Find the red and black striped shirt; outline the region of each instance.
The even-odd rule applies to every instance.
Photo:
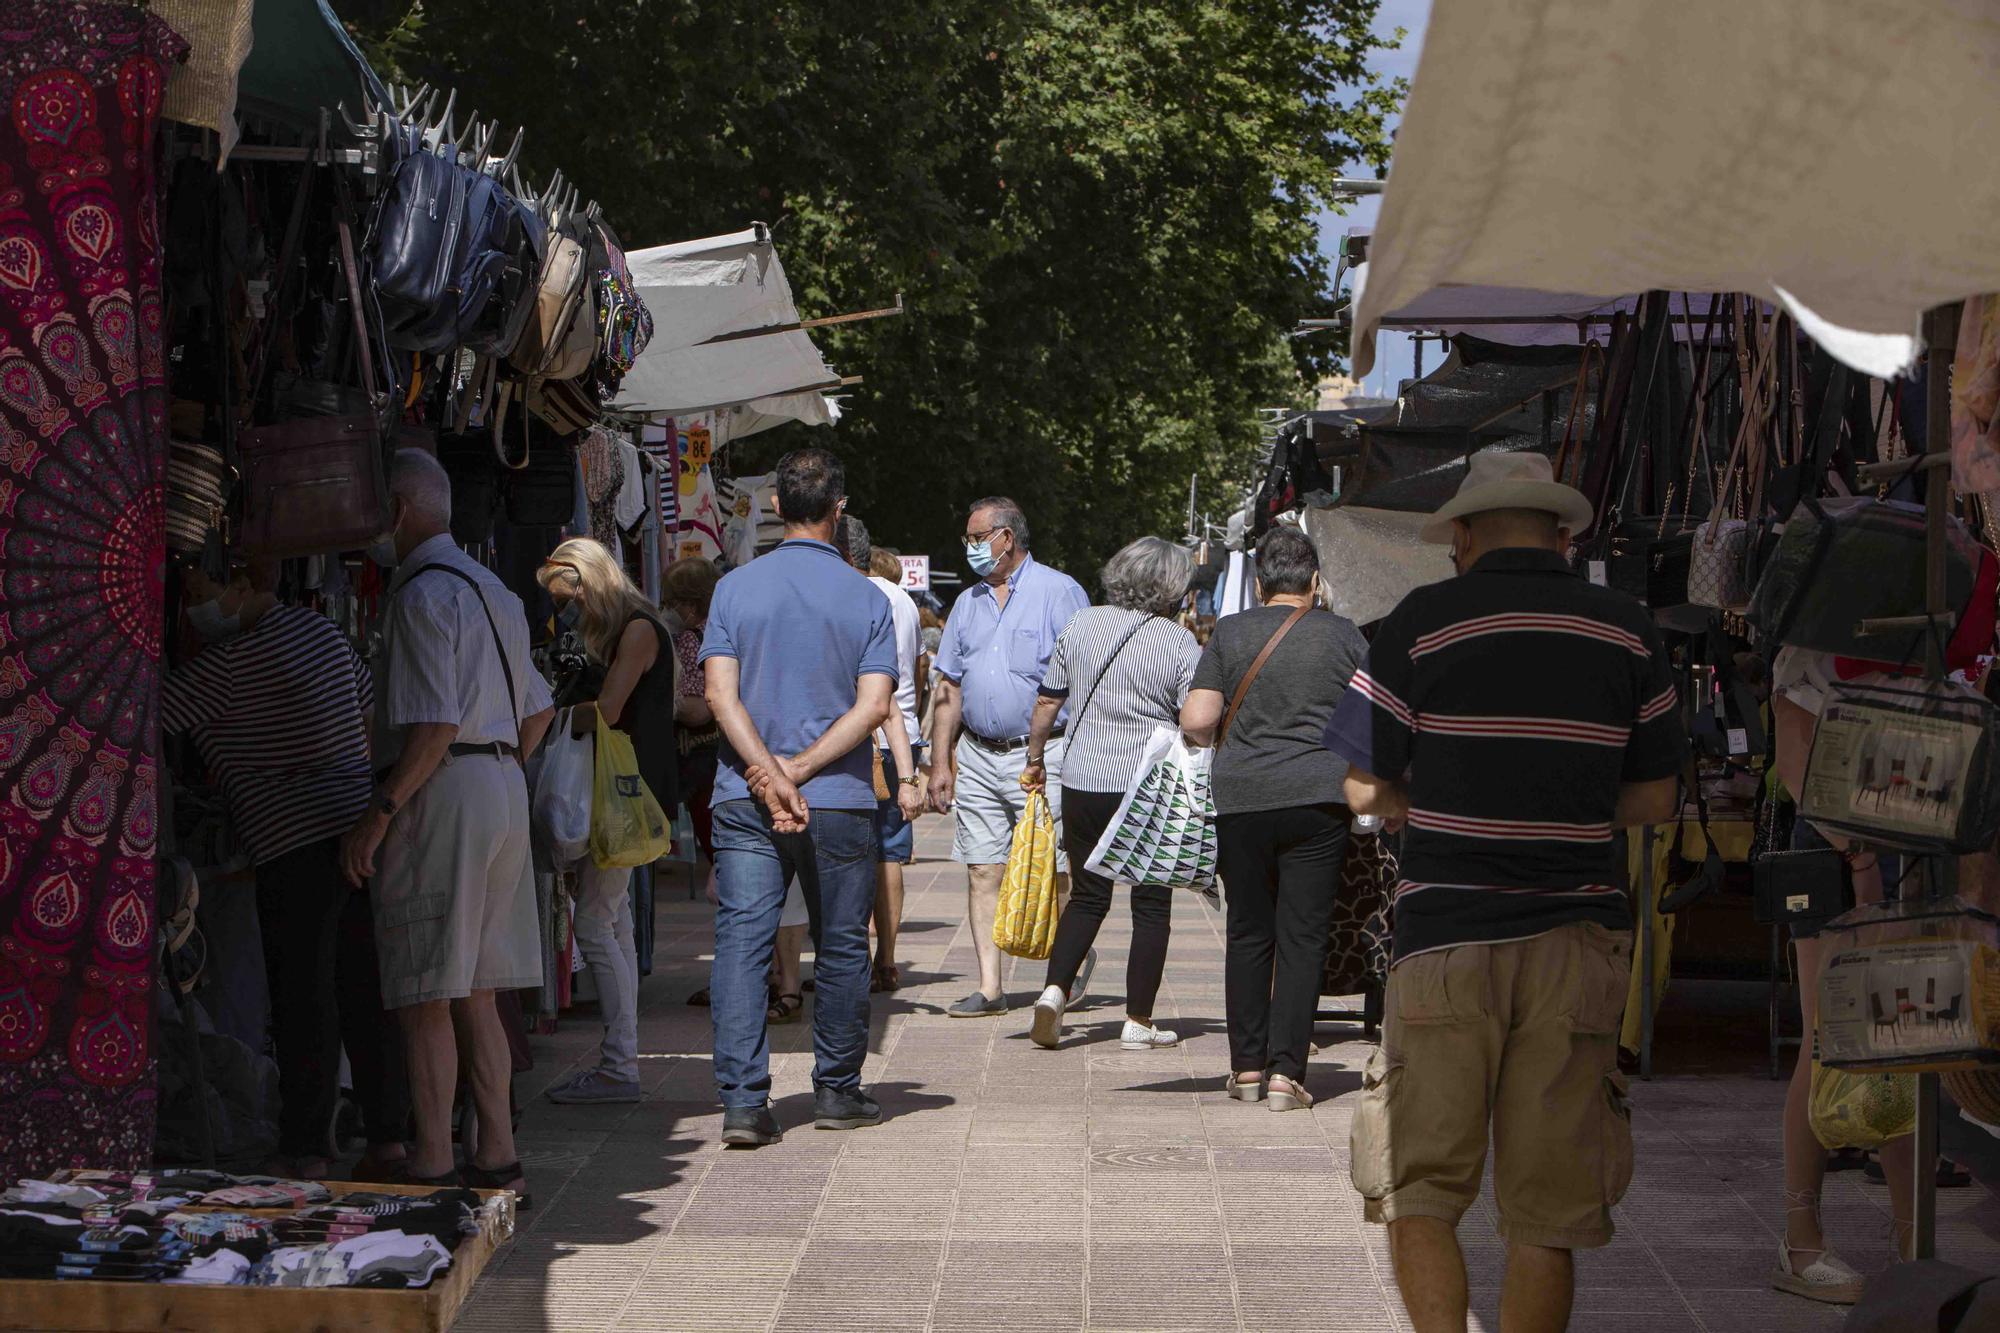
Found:
[[[1674,776],[1685,761],[1687,741],[1665,649],[1643,606],[1626,595],[1584,582],[1554,551],[1520,548],[1490,552],[1462,577],[1415,590],[1384,620],[1326,732],[1326,745],[1360,771],[1408,781],[1410,808],[1395,907],[1395,959],[1447,947],[1527,938],[1576,921],[1629,930],[1632,918],[1614,852],[1614,818],[1621,785]]]

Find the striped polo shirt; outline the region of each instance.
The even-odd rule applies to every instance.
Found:
[[[1326,745],[1365,773],[1407,780],[1410,807],[1395,903],[1394,958],[1465,944],[1522,940],[1577,921],[1629,930],[1630,910],[1615,857],[1614,818],[1621,785],[1673,777],[1682,769],[1688,745],[1666,651],[1642,604],[1621,593],[1588,584],[1551,550],[1516,548],[1490,552],[1462,577],[1414,590],[1383,623],[1326,732]]]
[[[160,696],[163,726],[170,734],[190,731],[222,789],[239,839],[259,865],[310,843],[346,833],[368,806],[373,786],[363,715],[373,704],[371,674],[337,626],[316,611],[278,604],[240,635],[210,646],[167,676]]]
[[[1108,606],[1088,607],[1074,615],[1058,638],[1039,688],[1041,696],[1069,701],[1069,732],[1060,775],[1064,789],[1100,793],[1123,792],[1128,787],[1144,751],[1159,726],[1176,726],[1200,657],[1200,649],[1192,634],[1173,620]]]

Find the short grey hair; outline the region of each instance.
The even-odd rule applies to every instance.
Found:
[[[1021,508],[1015,501],[1003,496],[989,496],[975,502],[968,512],[970,517],[986,510],[990,515],[990,527],[1005,527],[1011,532],[1017,544],[1023,549],[1032,549],[1027,518]]]
[[[838,525],[836,543],[847,562],[866,574],[871,559],[873,548],[868,530],[862,520],[851,514],[843,514]]]
[[[390,470],[389,487],[392,495],[402,499],[412,512],[428,520],[448,524],[452,513],[451,483],[447,472],[434,456],[420,449],[404,448],[396,451]]]
[[[1193,571],[1192,557],[1185,548],[1158,537],[1148,536],[1137,539],[1120,550],[1105,565],[1100,573],[1105,597],[1111,605],[1131,611],[1165,615],[1177,609],[1188,591]]]
[[[1256,547],[1256,580],[1263,596],[1302,595],[1310,592],[1312,577],[1320,569],[1316,550],[1307,535],[1297,527],[1281,524],[1265,534]]]

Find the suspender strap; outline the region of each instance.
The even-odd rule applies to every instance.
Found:
[[[508,688],[510,709],[516,723],[516,749],[518,754],[522,749],[522,732],[518,696],[504,644],[489,606],[477,580],[462,570],[450,565],[434,563],[423,566],[412,573],[404,582],[404,586],[426,573],[436,570],[448,573],[458,578],[473,589],[487,620],[493,641]]]

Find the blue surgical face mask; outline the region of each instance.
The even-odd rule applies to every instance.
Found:
[[[241,631],[241,612],[226,615],[222,612],[219,598],[189,606],[187,612],[190,623],[200,637],[208,643],[218,643],[233,637]]]
[[[555,618],[558,627],[565,631],[574,632],[580,626],[581,616],[580,606],[574,599],[563,605],[556,613]]]
[[[993,572],[998,562],[992,551],[992,541],[988,540],[969,544],[965,548],[968,565],[976,575],[983,578]]]

